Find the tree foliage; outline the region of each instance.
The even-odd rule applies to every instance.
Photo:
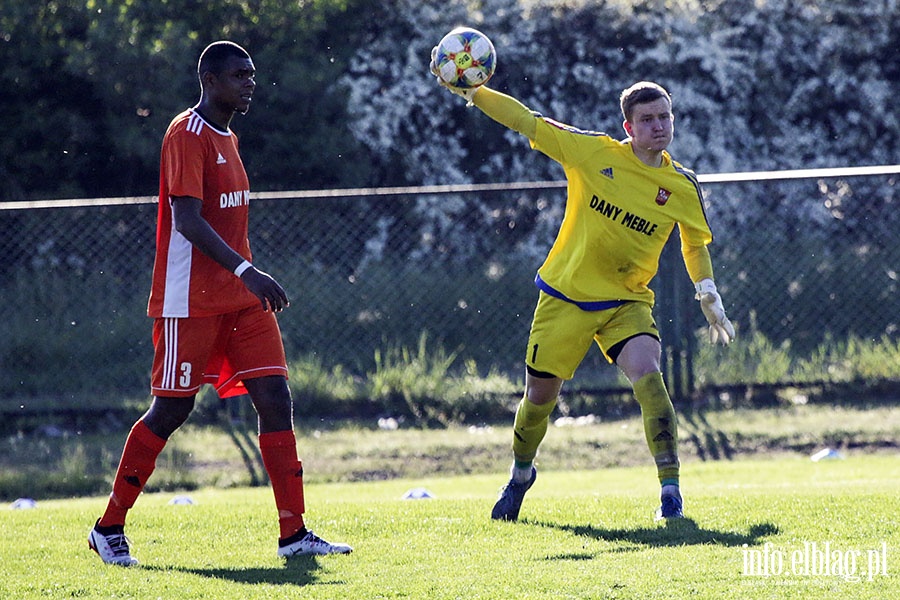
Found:
[[[500,67],[491,85],[518,98],[537,111],[573,125],[623,135],[616,97],[623,88],[640,79],[658,80],[673,93],[677,118],[673,156],[698,172],[895,163],[900,153],[900,116],[891,108],[900,93],[900,7],[892,0],[528,0],[309,0],[285,3],[272,0],[106,0],[34,2],[13,0],[0,16],[0,81],[10,93],[4,103],[0,171],[6,183],[0,196],[4,200],[69,196],[138,195],[155,193],[159,140],[171,116],[197,100],[196,59],[203,46],[214,39],[230,38],[250,49],[259,70],[254,109],[235,122],[255,190],[561,179],[561,169],[511,133],[436,86],[427,68],[431,47],[454,25],[465,24],[483,29],[497,46]],[[826,185],[829,197],[824,204],[816,186],[733,188],[727,194],[711,188],[710,216],[717,229],[753,225],[777,213],[786,235],[806,222],[830,223],[839,228],[891,227],[895,220],[867,223],[868,216],[894,207],[895,186],[866,181]],[[398,227],[427,221],[433,229],[442,210],[458,210],[453,203],[422,199],[412,211],[375,205],[361,209]],[[523,200],[497,223],[529,223],[538,239],[549,237],[559,214],[534,209],[546,194],[522,194]],[[852,196],[868,198],[867,212],[858,216],[846,203]]]
[[[367,165],[352,137],[336,133],[346,127],[344,94],[334,85],[365,26],[369,8],[364,0],[318,0],[287,3],[265,0],[199,2],[195,0],[54,0],[50,3],[12,0],[0,15],[0,59],[6,65],[0,77],[4,89],[16,91],[4,101],[0,172],[6,181],[0,199],[11,200],[54,197],[155,194],[160,140],[169,120],[200,97],[195,65],[203,46],[218,39],[230,39],[248,48],[258,68],[258,87],[254,109],[234,126],[240,137],[250,175],[258,189],[312,187],[364,180]]]
[[[512,95],[540,113],[576,126],[623,136],[617,98],[622,89],[644,78],[661,82],[673,94],[677,128],[672,156],[699,173],[895,163],[900,155],[900,122],[891,100],[900,96],[900,63],[897,3],[883,0],[645,0],[493,0],[444,2],[396,0],[397,10],[389,11],[355,56],[342,80],[349,90],[350,131],[366,149],[380,185],[562,179],[559,165],[528,149],[527,142],[436,86],[426,67],[432,46],[450,29],[460,23],[480,28],[491,37],[498,51],[498,71],[489,86]],[[708,188],[708,214],[720,240],[740,228],[760,228],[782,237],[848,235],[877,238],[898,225],[894,179],[786,183]],[[501,215],[478,215],[479,223],[494,218],[495,232],[515,226],[518,255],[543,253],[560,220],[559,194],[526,193]],[[431,225],[460,210],[452,202],[422,199],[415,209]],[[478,238],[463,231],[454,233],[457,248],[473,247]]]
[[[518,97],[530,107],[564,122],[617,135],[622,133],[617,101],[619,92],[638,79],[658,80],[673,93],[678,121],[673,155],[699,172],[892,163],[900,153],[898,113],[887,108],[900,91],[898,33],[892,24],[900,14],[896,3],[877,0],[823,2],[786,0],[650,1],[645,2],[485,0],[478,2],[425,2],[398,0],[402,8],[390,13],[392,36],[377,35],[358,52],[345,79],[350,85],[355,136],[371,150],[373,159],[406,163],[402,172],[410,182],[529,180],[560,174],[542,158],[522,158],[523,143],[497,129],[475,111],[465,112],[457,98],[436,89],[425,67],[431,46],[451,27],[462,22],[481,28],[496,42],[499,70],[491,86]],[[397,35],[406,41],[403,76],[386,85],[383,73],[397,62]]]

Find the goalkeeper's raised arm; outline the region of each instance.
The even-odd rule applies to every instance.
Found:
[[[430,69],[435,76],[438,84],[453,93],[465,99],[469,106],[476,106],[493,119],[503,125],[533,140],[536,133],[537,116],[524,105],[513,97],[501,93],[489,88],[485,84],[479,87],[466,89],[454,87],[446,83],[440,78],[435,60],[436,46],[432,51]]]
[[[538,118],[533,112],[515,98],[486,87],[482,86],[473,90],[471,102],[488,116],[499,123],[519,133],[532,140],[535,138]]]

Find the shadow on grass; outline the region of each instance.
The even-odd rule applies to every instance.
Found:
[[[692,442],[695,446],[695,450],[699,458],[704,461],[711,460],[732,460],[736,452],[725,432],[711,425],[706,417],[706,411],[687,411],[682,414],[679,425],[686,442]]]
[[[257,442],[246,430],[232,424],[225,429],[241,456],[243,462],[249,474],[251,487],[256,487],[268,484],[268,478],[263,465],[261,455],[258,448]]]
[[[177,572],[197,575],[204,577],[231,581],[236,583],[304,586],[319,585],[341,585],[345,582],[337,581],[320,582],[315,573],[320,568],[316,556],[298,556],[286,561],[284,567],[234,567],[230,568],[222,567],[193,568],[180,566],[142,566],[138,568],[163,572]]]
[[[639,545],[651,546],[716,545],[735,547],[760,545],[762,538],[779,533],[779,528],[770,522],[751,525],[746,533],[705,529],[699,526],[691,518],[666,521],[665,526],[651,527],[640,527],[632,529],[611,529],[588,525],[568,525],[544,521],[523,520],[526,524],[557,529],[582,537],[613,542],[628,542]]]

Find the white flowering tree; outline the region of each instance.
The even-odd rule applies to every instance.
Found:
[[[677,120],[673,157],[698,172],[792,168],[893,162],[900,153],[898,112],[890,109],[900,90],[900,67],[898,63],[897,3],[878,0],[822,2],[783,0],[724,0],[713,7],[698,0],[623,2],[484,0],[480,2],[399,0],[390,20],[358,54],[343,81],[349,88],[353,135],[373,152],[373,160],[385,163],[386,183],[456,183],[560,179],[563,173],[553,162],[530,150],[521,137],[500,127],[436,85],[427,70],[430,48],[452,27],[463,23],[484,30],[496,44],[499,68],[490,86],[511,94],[542,114],[581,127],[623,136],[617,102],[619,92],[636,80],[651,79],[662,83],[673,95]],[[753,218],[753,202],[726,201],[710,215],[727,227]],[[801,219],[827,217],[818,199],[787,207]]]

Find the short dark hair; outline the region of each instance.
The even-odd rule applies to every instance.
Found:
[[[250,59],[250,55],[244,48],[233,42],[221,40],[211,43],[202,51],[198,64],[198,76],[202,79],[203,72],[211,72],[216,75],[221,74],[224,69],[227,59],[233,57]]]
[[[621,93],[620,98],[620,106],[624,117],[626,121],[630,122],[633,111],[635,105],[652,102],[660,98],[666,98],[671,108],[672,101],[669,94],[661,85],[647,81],[642,81],[632,85]]]

